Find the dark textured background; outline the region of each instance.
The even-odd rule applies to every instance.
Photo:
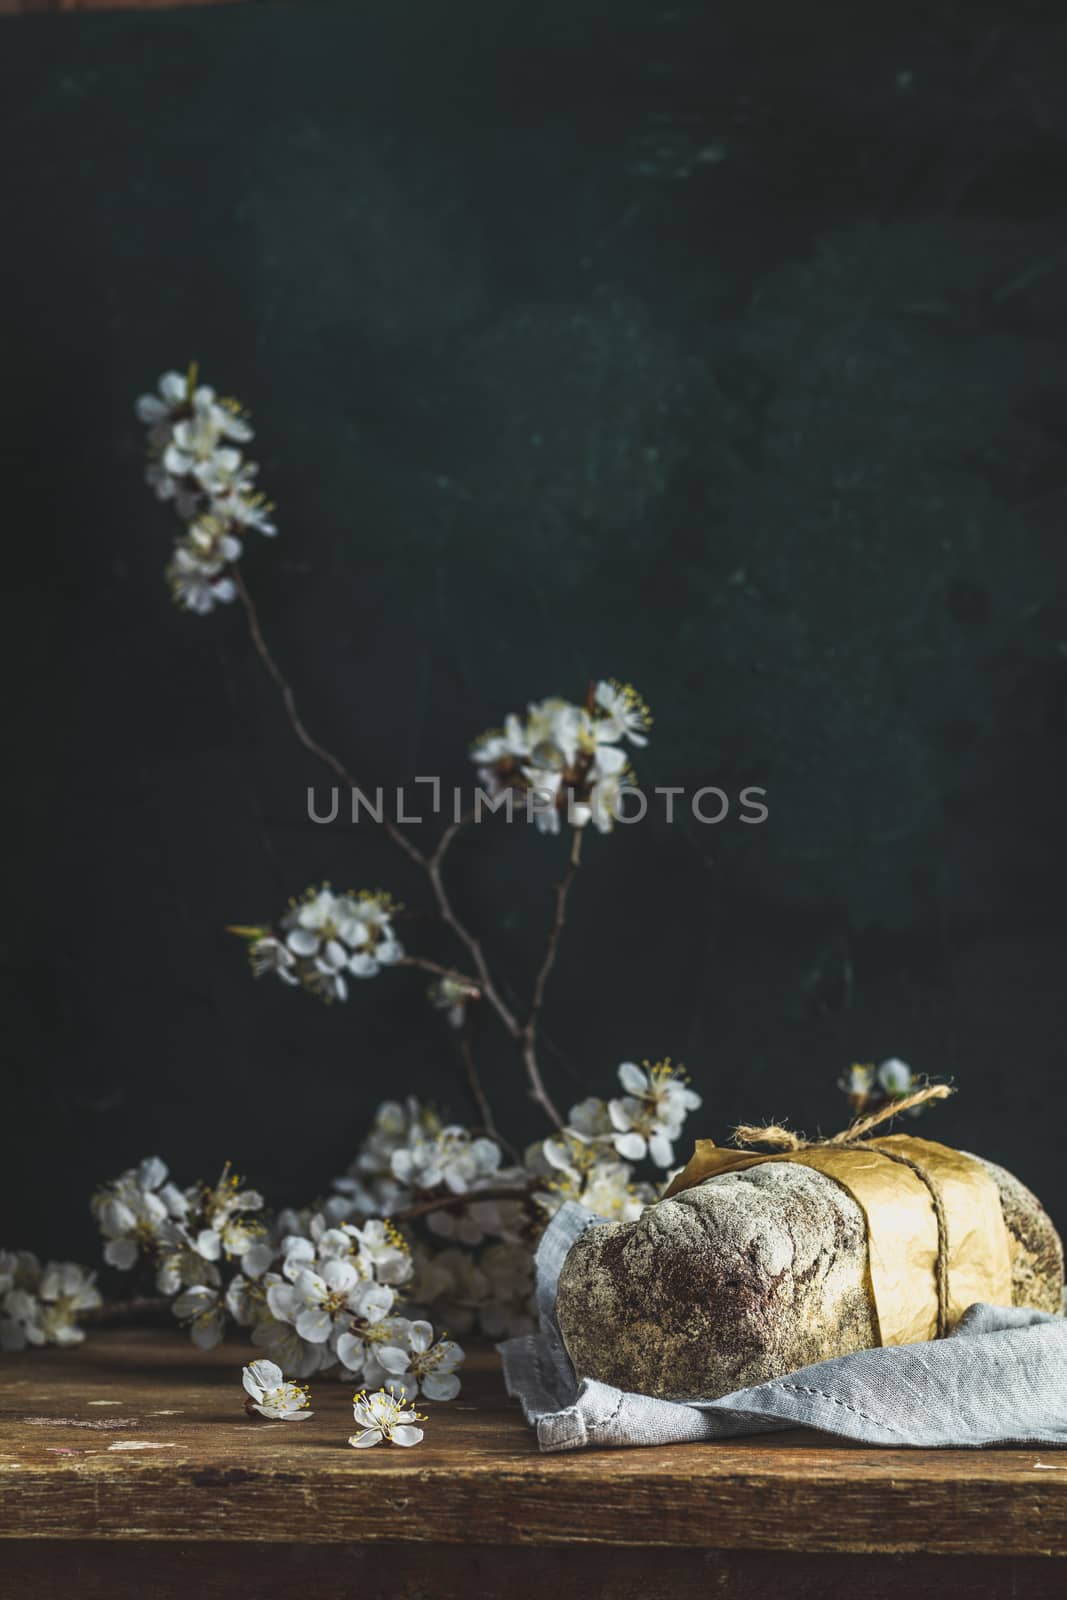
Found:
[[[1065,35],[1054,4],[833,5],[383,1],[3,23],[3,449],[11,885],[4,916],[7,1064],[2,1242],[89,1252],[83,1201],[95,1180],[156,1149],[187,1179],[232,1157],[276,1195],[301,1198],[341,1167],[379,1098],[409,1088],[469,1114],[439,1029],[405,973],[357,987],[348,1006],[324,1009],[270,981],[254,987],[225,922],[270,917],[311,880],[389,886],[416,905],[417,886],[377,839],[303,822],[304,785],[319,774],[295,749],[234,608],[201,621],[173,610],[161,579],[174,524],[144,488],[132,400],[165,367],[199,356],[206,378],[249,404],[284,537],[252,548],[244,568],[313,726],[368,776],[467,779],[466,740],[533,696],[580,695],[589,674],[631,677],[658,716],[638,772],[647,784],[766,783],[772,818],[763,828],[644,825],[590,841],[548,1019],[557,1097],[607,1090],[619,1058],[671,1052],[705,1093],[704,1133],[770,1114],[829,1130],[843,1114],[834,1079],[849,1060],[896,1053],[963,1090],[923,1128],[1014,1166],[1067,1222],[1063,1179],[1067,412]],[[521,993],[548,919],[560,843],[486,827],[453,858],[457,897],[498,940],[508,980]],[[533,1130],[507,1049],[489,1032],[486,1065],[512,1134]]]

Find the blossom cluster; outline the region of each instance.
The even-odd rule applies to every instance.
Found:
[[[393,929],[393,919],[399,908],[384,890],[335,893],[328,884],[309,888],[299,900],[293,900],[277,926],[232,926],[230,931],[246,939],[253,976],[274,973],[288,985],[299,986],[327,1001],[347,999],[347,977],[368,978],[404,959],[404,951]]]
[[[645,747],[652,718],[647,707],[632,687],[604,679],[592,687],[584,706],[554,698],[528,704],[526,717],[509,714],[503,728],[491,730],[475,741],[470,752],[480,780],[492,796],[518,794],[526,797],[541,831],[558,834],[562,820],[578,828],[592,822],[602,833],[612,830],[623,790],[635,781],[623,742]]]
[[[30,1345],[69,1345],[82,1342],[86,1334],[78,1324],[78,1314],[100,1307],[102,1299],[95,1283],[95,1274],[80,1265],[69,1262],[48,1262],[43,1267],[35,1255],[27,1251],[10,1252],[0,1250],[0,1350],[15,1351]]]
[[[391,1221],[367,1214],[357,1222],[348,1220],[356,1208],[342,1199],[333,1211],[282,1212],[269,1227],[263,1215],[263,1197],[226,1168],[215,1185],[197,1184],[183,1190],[170,1181],[165,1163],[152,1156],[98,1191],[91,1204],[105,1242],[105,1261],[124,1270],[144,1260],[154,1271],[156,1286],[200,1349],[219,1344],[230,1321],[249,1330],[251,1340],[284,1370],[301,1379],[316,1373],[356,1374],[364,1386],[392,1386],[400,1393],[448,1400],[458,1393],[463,1350],[451,1340],[435,1337],[432,1325],[400,1300],[416,1273],[410,1244]],[[473,1179],[484,1150],[465,1158],[457,1148],[447,1161],[448,1173],[464,1171]]]
[[[238,1273],[227,1291],[226,1306],[237,1323],[250,1329],[251,1340],[287,1371],[303,1379],[317,1373],[356,1374],[365,1386],[388,1386],[413,1398],[420,1391],[434,1399],[452,1399],[461,1387],[456,1371],[463,1361],[463,1350],[447,1337],[435,1338],[433,1326],[423,1318],[403,1316],[400,1296],[414,1274],[410,1245],[388,1220],[370,1218],[361,1227],[347,1222],[331,1226],[320,1212],[303,1224],[305,1231],[284,1234],[280,1240],[278,1268],[253,1281]],[[279,1219],[280,1225],[301,1225],[302,1219],[290,1214]]]
[[[234,599],[238,590],[230,571],[243,552],[243,541],[250,530],[272,537],[278,531],[271,519],[274,507],[255,486],[259,466],[245,459],[237,446],[249,442],[254,434],[248,419],[236,402],[219,398],[213,388],[198,384],[195,364],[186,375],[171,370],[161,376],[157,392],[140,396],[135,413],[148,429],[147,480],[160,499],[172,503],[185,528],[177,542],[166,574],[176,603],[200,615]]]
[[[442,1121],[433,1110],[414,1100],[384,1103],[347,1173],[336,1181],[326,1209],[332,1216],[385,1215],[435,1197],[442,1203],[425,1217],[428,1238],[415,1246],[412,1298],[461,1334],[474,1329],[493,1339],[528,1332],[534,1325],[532,1250],[545,1223],[568,1199],[615,1220],[631,1220],[658,1197],[658,1185],[636,1176],[635,1164],[647,1158],[661,1169],[670,1167],[686,1116],[702,1102],[686,1082],[682,1069],[666,1060],[654,1063],[623,1062],[617,1071],[623,1094],[608,1101],[591,1097],[572,1107],[562,1131],[529,1146],[520,1165],[506,1165],[497,1141]],[[499,1198],[499,1190],[513,1191],[515,1198]],[[496,1197],[478,1198],[488,1188]]]
[[[175,1297],[172,1310],[189,1328],[194,1344],[209,1349],[221,1340],[225,1319],[221,1292],[223,1263],[238,1263],[242,1274],[251,1279],[261,1277],[275,1256],[261,1214],[264,1200],[258,1190],[242,1188],[241,1180],[226,1166],[215,1185],[200,1183],[183,1190],[170,1181],[166,1163],[150,1156],[99,1190],[92,1200],[92,1209],[104,1240],[104,1260],[110,1265],[124,1271],[145,1260],[153,1269],[158,1293]]]

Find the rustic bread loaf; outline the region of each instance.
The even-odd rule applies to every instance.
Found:
[[[557,1312],[560,1330],[577,1373],[624,1389],[669,1398],[713,1398],[876,1343],[877,1324],[868,1289],[866,1221],[859,1205],[843,1187],[821,1173],[801,1165],[774,1161],[713,1177],[647,1209],[637,1221],[591,1226],[572,1246],[558,1283]],[[1059,1237],[1039,1202],[1016,1178],[990,1162],[982,1162],[998,1189],[1012,1252],[1013,1303],[1058,1312],[1063,1302],[1063,1253]]]

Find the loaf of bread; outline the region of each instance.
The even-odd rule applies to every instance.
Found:
[[[879,1342],[877,1318],[871,1301],[866,1220],[858,1203],[840,1184],[810,1167],[772,1160],[740,1171],[723,1173],[649,1207],[637,1221],[590,1226],[571,1247],[559,1280],[556,1311],[561,1332],[578,1377],[591,1377],[620,1388],[666,1398],[714,1398]],[[991,1162],[979,1162],[997,1186],[1010,1249],[1013,1304],[1057,1313],[1063,1308],[1063,1249],[1057,1233],[1037,1198],[1013,1176]]]

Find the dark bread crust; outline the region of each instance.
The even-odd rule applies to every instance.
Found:
[[[972,1157],[987,1171],[997,1184],[1012,1254],[1013,1304],[1058,1313],[1063,1311],[1064,1265],[1063,1245],[1051,1220],[1036,1196],[1009,1171],[981,1157]]]

